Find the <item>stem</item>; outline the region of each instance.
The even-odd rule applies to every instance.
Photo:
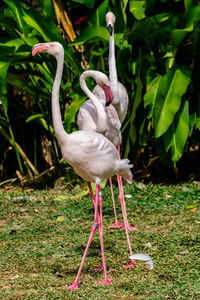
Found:
[[[124,16],[125,12],[128,2],[128,0],[126,0],[126,1],[123,8],[123,14]]]
[[[14,136],[14,133],[13,133],[9,118],[7,114],[8,113],[5,113],[8,124],[8,129],[10,133],[11,138],[10,138],[12,142],[12,145],[15,151],[19,167],[21,173],[23,174],[24,172],[20,157],[19,152],[17,148]]]
[[[37,169],[37,144],[36,131],[36,127],[34,123],[34,165]]]
[[[97,25],[101,25],[99,23],[99,10],[97,8],[96,12],[97,20]]]
[[[38,171],[37,170],[33,165],[24,152],[18,143],[10,137],[9,136],[6,132],[2,127],[1,125],[0,128],[0,132],[4,137],[15,149],[16,146],[16,150],[19,156],[19,153],[29,166],[29,168],[33,170],[34,175],[38,175]],[[21,160],[20,161],[21,163]]]

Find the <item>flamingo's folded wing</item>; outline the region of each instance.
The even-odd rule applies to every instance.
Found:
[[[116,130],[120,130],[121,126],[121,123],[120,123],[118,115],[114,107],[114,106],[111,105],[106,108],[107,119],[108,121],[108,125],[112,127]]]

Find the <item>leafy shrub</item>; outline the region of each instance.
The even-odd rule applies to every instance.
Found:
[[[141,159],[148,163],[149,158],[159,155],[164,163],[169,163],[176,168],[177,163],[192,143],[194,137],[198,139],[200,126],[199,94],[199,35],[200,7],[197,1],[186,0],[182,1],[151,0],[141,1],[123,1],[107,0],[103,1],[85,0],[62,1],[58,0],[40,0],[35,8],[32,1],[4,0],[0,8],[1,15],[0,20],[0,100],[3,104],[5,113],[0,117],[1,163],[7,173],[2,171],[2,176],[10,176],[13,170],[19,169],[22,174],[27,173],[35,175],[44,168],[41,158],[42,151],[40,142],[41,136],[51,141],[51,154],[54,160],[58,162],[60,158],[59,150],[52,127],[50,98],[55,69],[55,62],[54,58],[41,54],[31,60],[29,54],[32,46],[39,42],[52,41],[58,41],[63,44],[65,51],[65,64],[63,81],[61,87],[60,97],[61,109],[64,120],[65,129],[69,132],[76,129],[76,114],[85,97],[79,87],[79,77],[84,68],[98,69],[108,74],[108,44],[109,36],[105,21],[105,13],[110,10],[116,15],[115,31],[116,57],[119,81],[127,88],[130,103],[127,117],[122,126],[123,144],[123,155],[128,156],[133,161]],[[76,30],[77,38],[73,41],[75,34],[72,28],[67,13],[67,9]],[[8,145],[16,152],[16,160],[10,153]],[[14,163],[9,174],[10,161]],[[198,150],[198,143],[194,140]]]

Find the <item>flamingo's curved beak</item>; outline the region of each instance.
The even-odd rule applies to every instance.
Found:
[[[43,43],[39,44],[36,44],[32,49],[30,55],[33,56],[38,53],[44,51],[46,51],[49,47],[48,43]]]
[[[105,92],[106,101],[105,105],[106,107],[110,105],[113,99],[113,94],[110,88],[110,87],[105,84],[103,86],[104,94]]]
[[[108,26],[108,30],[111,37],[112,36],[113,28],[113,27],[110,23]]]

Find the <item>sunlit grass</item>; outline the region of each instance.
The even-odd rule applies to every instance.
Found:
[[[146,264],[138,261],[136,269],[127,269],[122,267],[129,262],[129,255],[125,233],[117,229],[109,229],[108,225],[114,221],[109,188],[105,188],[103,192],[103,215],[105,254],[109,277],[113,285],[99,286],[94,283],[103,279],[103,273],[94,270],[101,264],[98,232],[96,233],[81,274],[79,289],[75,291],[66,291],[65,287],[74,281],[89,235],[91,226],[93,222],[93,208],[89,195],[77,200],[76,196],[82,188],[78,186],[73,190],[63,189],[39,190],[23,190],[16,188],[0,191],[0,289],[0,299],[7,299],[200,299],[200,281],[198,271],[200,247],[200,237],[199,233],[200,217],[200,183],[196,182],[189,185],[134,184],[125,186],[125,194],[131,194],[132,198],[126,200],[129,223],[138,228],[138,232],[130,232],[130,235],[134,253],[147,253],[152,257],[155,266],[154,270],[149,270]],[[117,211],[120,212],[120,204],[117,200]],[[117,199],[117,187],[114,193]],[[122,221],[121,212],[118,218]]]

